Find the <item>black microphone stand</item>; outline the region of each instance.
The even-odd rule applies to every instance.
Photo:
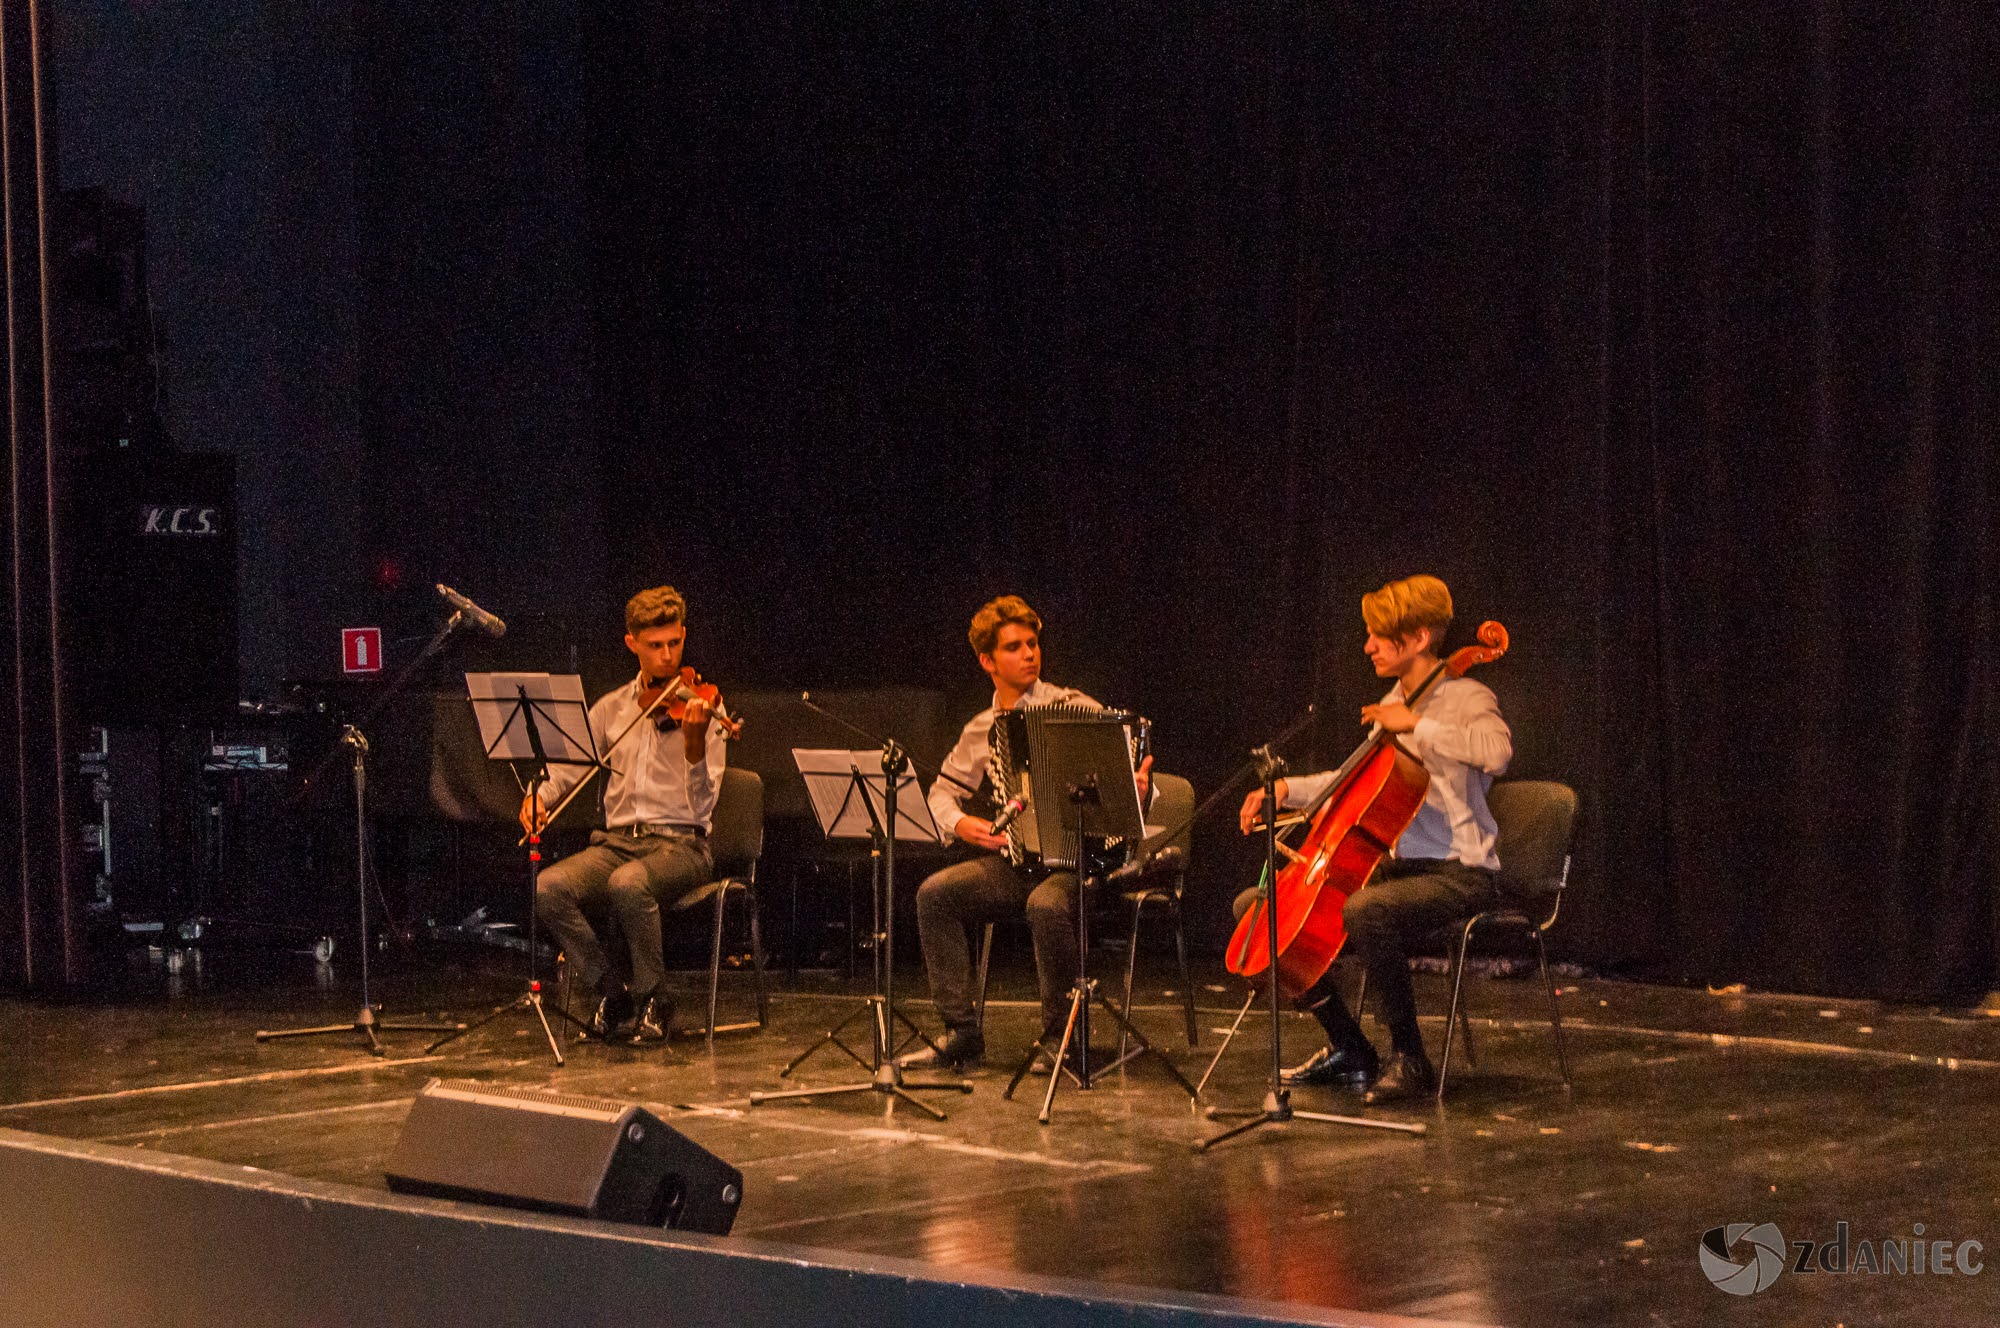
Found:
[[[351,1023],[255,1033],[258,1042],[351,1033],[362,1034],[368,1051],[378,1057],[386,1054],[377,1037],[378,1032],[452,1033],[464,1030],[463,1023],[439,1024],[386,1022],[379,1019],[370,995],[368,905],[369,844],[367,814],[367,757],[370,747],[364,732],[390,701],[399,695],[419,670],[442,648],[446,640],[467,618],[456,610],[422,649],[354,723],[343,725],[342,745],[350,751],[355,812],[361,1006]],[[339,747],[329,751],[302,782],[296,796],[301,803],[338,755]]]
[[[1283,1083],[1281,1028],[1282,1009],[1278,967],[1279,943],[1277,875],[1278,871],[1278,809],[1275,785],[1285,772],[1285,764],[1273,748],[1288,739],[1309,721],[1310,715],[1276,742],[1255,748],[1244,770],[1255,775],[1263,785],[1263,819],[1265,834],[1265,864],[1262,890],[1267,932],[1267,985],[1270,1019],[1270,1082],[1260,1109],[1209,1109],[1206,1114],[1210,1120],[1241,1120],[1238,1124],[1193,1145],[1200,1152],[1264,1126],[1286,1124],[1296,1119],[1422,1135],[1428,1132],[1424,1125],[1297,1110],[1291,1106],[1289,1090]],[[1241,771],[1231,784],[1242,778]]]

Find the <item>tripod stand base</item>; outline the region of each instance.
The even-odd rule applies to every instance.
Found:
[[[1267,1125],[1280,1125],[1298,1120],[1384,1130],[1419,1136],[1427,1134],[1427,1126],[1421,1123],[1407,1123],[1292,1109],[1288,1092],[1268,1090],[1261,1109],[1210,1109],[1205,1116],[1214,1121],[1234,1119],[1243,1122],[1192,1145],[1195,1152],[1201,1152]]]
[[[879,994],[870,997],[820,1041],[792,1061],[782,1072],[785,1076],[816,1051],[829,1044],[835,1045],[869,1069],[872,1077],[867,1082],[770,1092],[751,1092],[748,1103],[754,1107],[771,1102],[871,1092],[884,1096],[889,1111],[899,1099],[941,1121],[947,1119],[946,1114],[913,1096],[911,1090],[973,1092],[973,1085],[967,1081],[927,1081],[905,1080],[895,1060],[892,1033],[891,1006],[887,998]],[[867,1060],[841,1040],[839,1034],[861,1014],[870,1015],[874,1060]],[[894,1015],[935,1050],[935,1045],[898,1011]]]
[[[946,1114],[912,1095],[912,1091],[956,1091],[970,1094],[974,1086],[968,1081],[920,1081],[903,1079],[899,1067],[891,1060],[885,1060],[875,1071],[872,1080],[861,1083],[771,1092],[752,1092],[749,1096],[750,1105],[756,1106],[778,1101],[871,1092],[887,1098],[886,1107],[891,1110],[898,1099],[941,1121],[948,1119]]]
[[[872,996],[861,1001],[857,1007],[820,1039],[795,1057],[780,1072],[780,1078],[789,1078],[794,1070],[819,1051],[829,1046],[836,1047],[872,1073],[876,1067],[875,1061],[855,1050],[842,1039],[841,1034],[857,1019],[865,1015],[873,1015],[885,998]],[[937,1044],[913,1021],[899,1009],[895,1009],[889,1027],[899,1023],[934,1053],[938,1051]],[[893,1060],[901,1046],[907,1044],[907,1037],[893,1049],[885,1049],[885,1058]],[[871,1020],[871,1028],[876,1026]]]
[[[434,1053],[444,1046],[484,1027],[508,1013],[531,1009],[541,1027],[553,1058],[558,1066],[566,1065],[566,1061],[549,1019],[549,1011],[539,982],[530,982],[528,990],[521,995],[494,1008],[473,1023],[452,1026],[445,1037],[440,1038],[425,1048],[427,1053]],[[559,1021],[565,1020],[582,1028],[582,1023],[558,1005],[553,1011]]]
[[[1193,1101],[1198,1097],[1198,1091],[1163,1052],[1153,1046],[1109,999],[1099,991],[1096,979],[1080,979],[1071,989],[1069,1012],[1061,1038],[1052,1054],[1048,1049],[1046,1033],[1033,1044],[1001,1095],[1008,1101],[1039,1056],[1052,1055],[1050,1082],[1037,1120],[1044,1125],[1050,1123],[1054,1098],[1065,1074],[1083,1090],[1089,1091],[1095,1078],[1144,1055],[1155,1056]],[[1093,1070],[1089,1061],[1087,1005],[1094,999],[1120,1027],[1134,1047],[1111,1060],[1100,1070]],[[1067,1066],[1067,1052],[1073,1037],[1085,1038],[1080,1062],[1083,1073],[1079,1076]]]
[[[352,1023],[275,1031],[260,1030],[255,1033],[256,1040],[262,1042],[353,1033],[360,1033],[365,1040],[366,1050],[378,1057],[387,1055],[377,1037],[377,1033],[423,1032],[427,1033],[446,1032],[458,1035],[468,1030],[465,1024],[404,1023],[380,1020],[374,1007],[363,1006]]]

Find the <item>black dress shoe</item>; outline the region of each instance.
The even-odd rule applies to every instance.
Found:
[[[635,1043],[659,1043],[667,1041],[672,1035],[675,1017],[675,1004],[670,998],[656,994],[641,1003],[637,1017],[631,1029],[630,1040]]]
[[[1368,1106],[1409,1100],[1434,1094],[1437,1087],[1435,1071],[1426,1056],[1401,1053],[1394,1056],[1367,1093],[1365,1101]]]
[[[633,1012],[633,1003],[622,983],[602,990],[593,1011],[584,1022],[582,1032],[584,1036],[604,1040],[612,1039]]]
[[[1381,1069],[1379,1057],[1372,1047],[1363,1046],[1336,1050],[1329,1046],[1322,1048],[1306,1061],[1283,1071],[1280,1081],[1287,1086],[1310,1086],[1343,1085],[1359,1089],[1375,1078]]]
[[[934,1049],[927,1047],[899,1058],[897,1063],[900,1068],[918,1070],[945,1070],[966,1073],[979,1069],[983,1062],[984,1047],[983,1034],[976,1026],[951,1030],[942,1044]]]

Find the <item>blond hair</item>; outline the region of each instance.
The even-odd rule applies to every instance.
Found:
[[[1032,608],[1019,596],[1009,595],[997,598],[984,605],[972,618],[968,634],[969,641],[978,655],[991,655],[997,647],[1000,629],[1008,623],[1023,625],[1039,636],[1043,623]]]
[[[684,597],[671,585],[663,585],[640,591],[629,599],[625,608],[625,621],[628,634],[635,635],[646,629],[682,624],[686,621],[687,609]]]
[[[1364,622],[1371,633],[1386,639],[1401,641],[1424,629],[1431,630],[1430,647],[1435,650],[1446,636],[1453,618],[1453,605],[1449,589],[1442,580],[1434,576],[1422,574],[1388,583],[1380,589],[1362,597],[1361,608]]]

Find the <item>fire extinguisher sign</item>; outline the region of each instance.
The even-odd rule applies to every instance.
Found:
[[[376,627],[342,629],[344,671],[348,674],[363,674],[380,673],[382,666],[382,645],[381,630]]]

